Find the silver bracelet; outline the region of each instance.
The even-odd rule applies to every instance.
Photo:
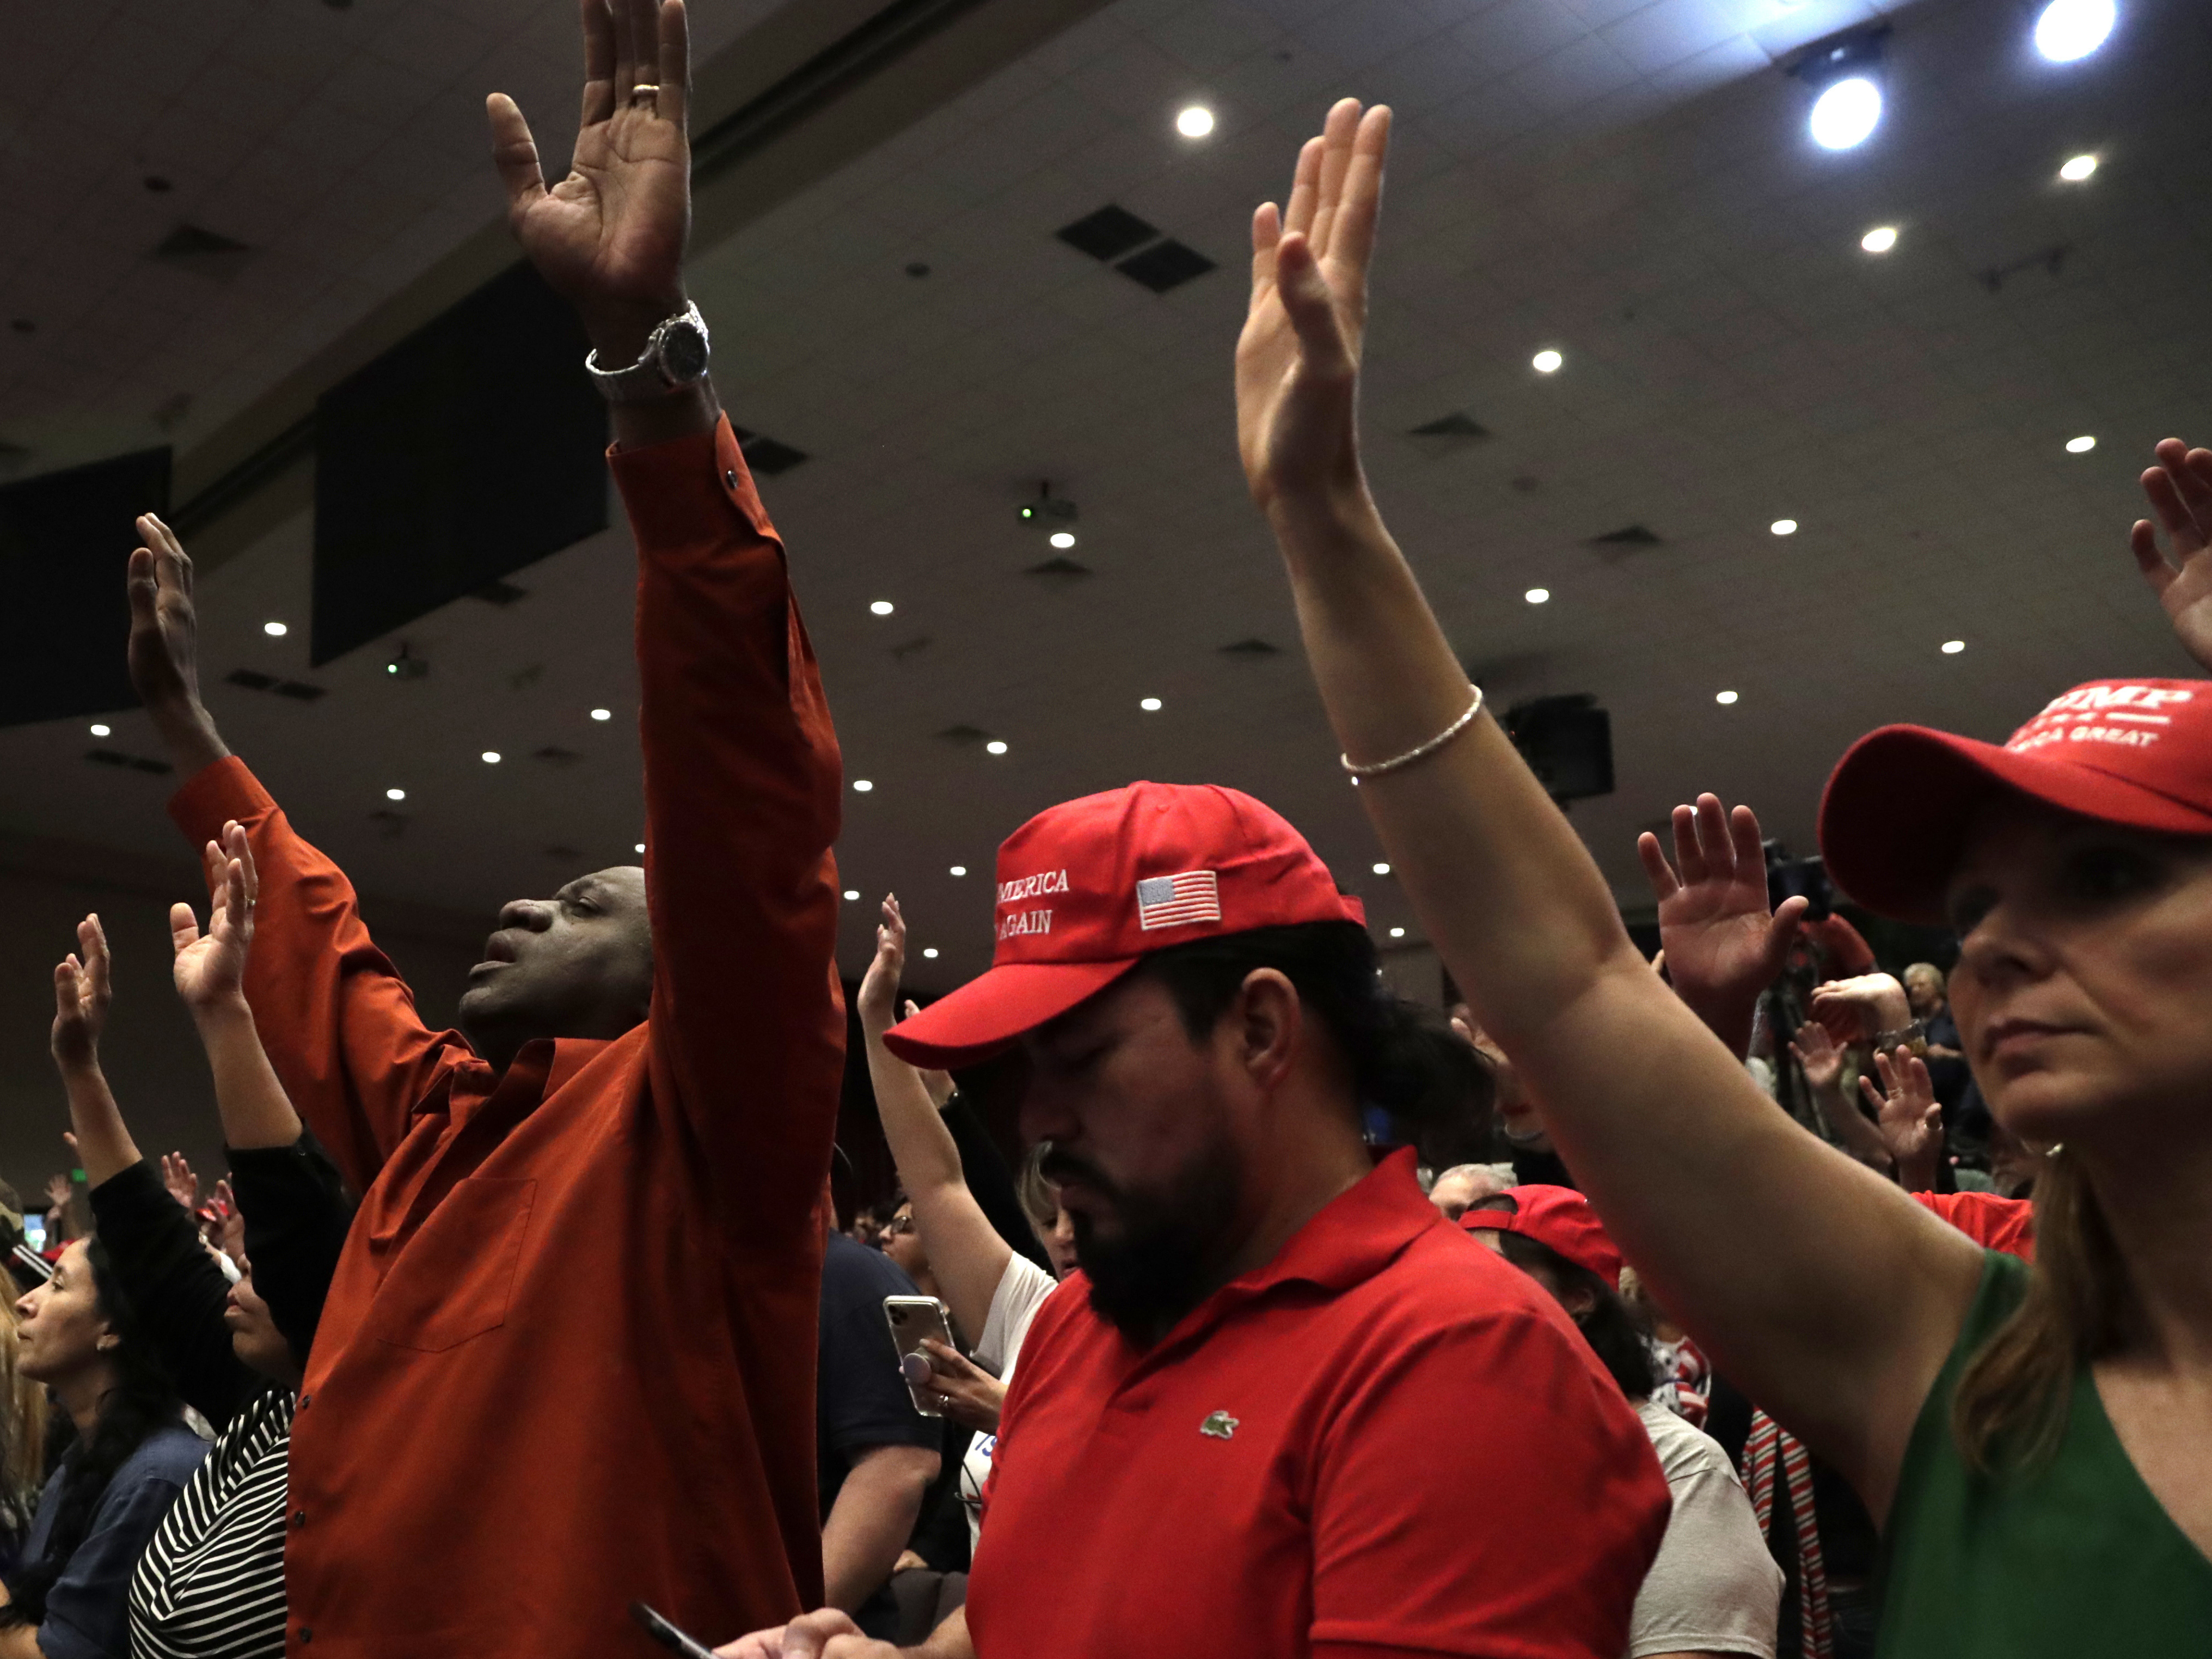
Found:
[[[1400,755],[1381,762],[1367,764],[1355,763],[1347,754],[1340,754],[1340,763],[1356,787],[1361,780],[1395,771],[1417,762],[1438,750],[1459,735],[1472,722],[1483,707],[1483,694],[1480,687],[1471,686],[1474,699],[1462,714],[1437,735]]]

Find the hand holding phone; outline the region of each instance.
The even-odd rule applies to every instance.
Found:
[[[955,1348],[945,1305],[936,1297],[894,1296],[884,1297],[884,1308],[903,1380],[908,1356],[919,1355],[926,1367],[929,1359],[923,1343],[933,1339]],[[908,1393],[917,1412],[927,1418],[940,1418],[945,1414],[934,1399],[935,1390],[926,1383],[919,1385],[908,1380]]]
[[[641,1601],[632,1601],[629,1611],[635,1620],[653,1639],[685,1659],[716,1659],[712,1651],[684,1632]]]

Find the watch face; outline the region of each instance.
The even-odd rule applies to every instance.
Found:
[[[696,380],[706,373],[708,363],[708,343],[704,332],[686,319],[672,323],[661,338],[660,360],[663,372],[671,380],[680,383]]]

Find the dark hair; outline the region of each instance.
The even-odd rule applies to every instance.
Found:
[[[1594,1272],[1571,1261],[1546,1244],[1520,1233],[1501,1231],[1497,1235],[1504,1256],[1524,1271],[1545,1273],[1565,1292],[1585,1292],[1591,1300],[1588,1310],[1571,1315],[1601,1363],[1630,1400],[1639,1401],[1651,1395],[1658,1382],[1657,1367],[1643,1322],[1612,1285]]]
[[[1291,981],[1309,1012],[1319,1019],[1346,1056],[1360,1103],[1388,1109],[1417,1145],[1431,1139],[1486,1142],[1494,1091],[1487,1066],[1437,1015],[1392,993],[1382,980],[1373,940],[1362,925],[1349,921],[1325,921],[1260,928],[1174,945],[1145,957],[1139,969],[1157,978],[1175,1001],[1186,1031],[1195,1042],[1212,1032],[1252,971],[1273,968]]]
[[[86,1535],[112,1476],[150,1435],[180,1420],[180,1404],[171,1379],[143,1333],[102,1242],[95,1236],[86,1247],[97,1305],[119,1340],[108,1357],[116,1368],[116,1384],[101,1399],[98,1423],[89,1440],[80,1442],[62,1462],[63,1486],[44,1553],[37,1560],[22,1563],[8,1582],[10,1604],[0,1609],[0,1628],[34,1626],[45,1622],[46,1597]]]

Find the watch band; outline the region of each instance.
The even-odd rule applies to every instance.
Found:
[[[695,302],[688,302],[684,310],[664,319],[652,331],[637,361],[626,368],[611,370],[600,365],[596,349],[586,355],[586,368],[602,396],[613,404],[654,400],[702,379],[708,371],[709,338],[706,322]],[[696,349],[686,349],[680,367],[669,362],[671,338],[680,331],[696,338]],[[694,343],[688,337],[684,343],[688,349]]]
[[[1916,1056],[1924,1056],[1927,1047],[1926,1036],[1927,1021],[1920,1018],[1900,1028],[1878,1033],[1874,1039],[1874,1048],[1880,1052],[1888,1053],[1901,1046],[1909,1048]]]

